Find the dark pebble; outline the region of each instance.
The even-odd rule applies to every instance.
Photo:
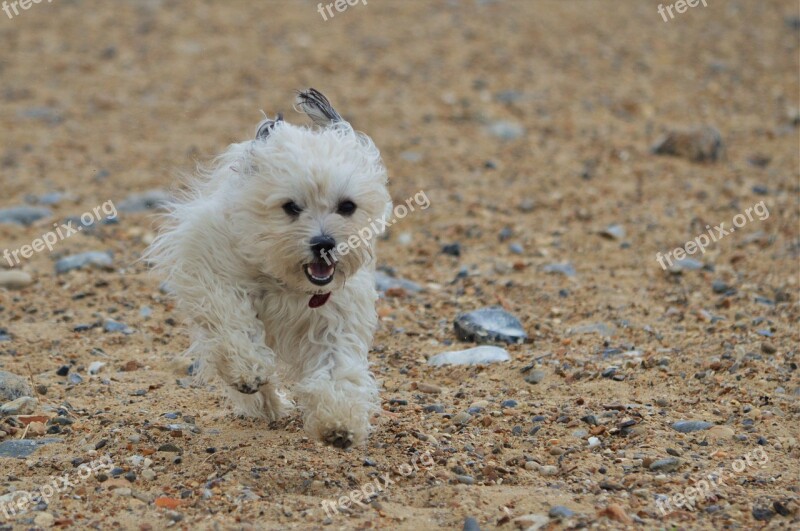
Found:
[[[513,408],[517,406],[518,405],[517,401],[511,399],[507,400],[506,400],[501,403],[501,407],[506,408]]]
[[[542,415],[537,415],[532,418],[532,422],[544,422],[548,418]]]
[[[369,458],[365,458],[362,466],[373,467],[377,466],[377,463],[373,460]]]
[[[687,433],[706,430],[713,426],[715,424],[709,422],[701,421],[677,421],[672,425],[672,429],[682,433]]]
[[[478,523],[476,519],[472,517],[467,517],[464,522],[463,531],[481,531]]]
[[[552,518],[569,518],[575,515],[574,511],[564,506],[558,505],[552,507],[549,511],[548,515]]]
[[[59,376],[67,376],[70,370],[70,365],[62,365],[55,373]]]
[[[390,405],[397,405],[404,406],[408,405],[408,404],[407,400],[401,399],[390,399],[389,402]]]
[[[512,428],[512,434],[516,436],[521,436],[523,432],[523,428],[521,426],[517,425]]]
[[[771,520],[775,513],[772,509],[768,508],[760,507],[754,507],[752,510],[752,514],[755,519],[759,521],[767,521]]]
[[[528,337],[518,318],[499,307],[488,307],[457,315],[454,323],[455,333],[459,340],[480,343],[493,343],[497,342],[512,343],[522,343]]]
[[[461,255],[461,248],[459,243],[455,243],[451,244],[443,245],[441,249],[443,254],[458,257]]]
[[[423,411],[427,413],[440,413],[438,414],[444,413],[445,409],[443,405],[439,404],[431,404],[433,405],[428,405],[423,408]]]
[[[136,478],[136,474],[132,471],[125,473],[124,476],[125,479],[132,483],[135,482]]]
[[[119,467],[114,467],[110,472],[111,476],[114,477],[118,477],[126,472],[123,469]]]

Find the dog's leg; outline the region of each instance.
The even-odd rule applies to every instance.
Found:
[[[354,444],[359,445],[365,442],[370,430],[370,417],[378,408],[378,385],[369,371],[365,353],[361,354],[355,351],[342,351],[335,350],[319,354],[320,364],[295,386],[295,395],[304,412],[304,428],[313,437],[338,448],[347,448]]]
[[[226,388],[226,396],[231,403],[236,414],[253,418],[261,418],[271,421],[277,420],[287,415],[291,410],[293,406],[277,389],[272,383],[262,385],[257,394],[243,394],[231,387]]]

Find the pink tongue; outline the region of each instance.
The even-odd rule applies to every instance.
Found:
[[[328,293],[315,295],[312,296],[309,302],[309,308],[317,308],[322,306],[326,303],[329,298],[331,294],[329,291]]]
[[[333,273],[334,267],[333,265],[329,265],[325,263],[321,262],[315,262],[310,265],[312,275],[316,277],[321,279],[329,277]]]

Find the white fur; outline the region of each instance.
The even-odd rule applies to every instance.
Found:
[[[189,181],[186,193],[172,204],[164,228],[146,255],[176,294],[179,310],[188,318],[192,342],[188,354],[200,360],[199,376],[205,381],[220,378],[237,413],[276,420],[292,406],[278,390],[282,383],[293,384],[294,397],[303,412],[306,431],[315,438],[341,447],[364,443],[370,429],[369,419],[378,407],[378,387],[369,370],[367,356],[377,322],[374,281],[374,239],[339,258],[333,282],[321,288],[309,282],[302,267],[313,259],[308,240],[323,233],[342,243],[391,211],[386,171],[376,147],[368,137],[354,131],[346,121],[334,121],[321,128],[300,127],[276,120],[263,135],[265,120],[259,127],[259,139],[231,145],[211,166]],[[346,199],[357,203],[356,212],[348,217],[336,213],[338,203]],[[331,291],[327,304],[315,309],[308,307],[312,295]],[[281,208],[289,200],[304,208],[296,220]],[[248,395],[237,390],[249,388],[258,392]]]

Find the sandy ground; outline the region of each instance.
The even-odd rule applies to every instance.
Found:
[[[189,342],[171,302],[138,258],[157,230],[156,211],[119,212],[117,224],[101,224],[15,265],[32,276],[32,285],[0,293],[0,368],[33,381],[39,392],[33,419],[11,415],[0,419],[0,440],[60,438],[22,459],[0,458],[0,502],[67,474],[72,485],[13,514],[0,513],[0,529],[43,527],[149,529],[462,529],[572,528],[797,529],[800,525],[800,417],[798,259],[800,9],[796,0],[711,1],[664,21],[653,2],[368,0],[323,21],[314,2],[176,1],[102,2],[58,0],[35,4],[10,19],[0,12],[0,208],[49,202],[51,213],[27,227],[0,223],[0,249],[18,249],[65,220],[112,200],[119,207],[130,194],[171,187],[178,174],[252,134],[261,109],[303,121],[291,108],[294,90],[312,85],[324,91],[355,126],[371,135],[384,154],[395,202],[424,190],[432,204],[397,223],[380,247],[380,264],[425,288],[418,294],[395,289],[379,301],[381,324],[372,354],[385,408],[366,447],[342,452],[307,439],[297,415],[274,425],[232,417],[216,388],[193,386],[181,355]],[[498,304],[521,319],[530,342],[509,347],[512,361],[480,367],[433,368],[425,364],[430,355],[473,345],[458,343],[451,324],[457,313]],[[679,273],[662,271],[655,254],[668,252],[762,201],[770,216],[753,220],[693,256],[704,267]],[[725,151],[716,163],[655,155],[650,150],[663,133],[705,124],[720,132]],[[83,251],[113,251],[113,266],[55,274],[55,260]],[[358,490],[370,494],[374,498],[327,515],[320,504]],[[691,507],[680,507],[673,496],[701,486],[707,476],[723,478]],[[671,427],[681,420],[708,421],[718,427],[682,434]],[[109,457],[117,469],[84,473],[78,464]],[[572,264],[574,276],[546,272],[548,264]],[[103,331],[107,318],[126,324],[130,333]],[[459,243],[460,257],[442,252],[442,246]],[[88,373],[92,362],[106,363],[95,376]],[[618,224],[625,234],[602,232]]]

